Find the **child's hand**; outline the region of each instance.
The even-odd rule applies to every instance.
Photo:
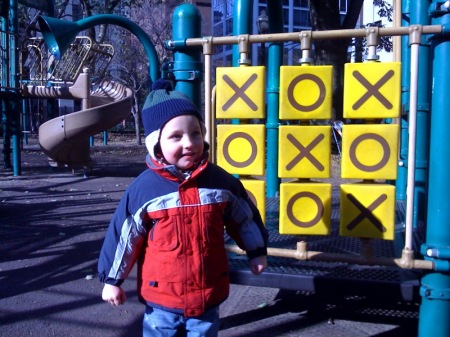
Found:
[[[250,268],[253,274],[258,275],[262,273],[265,269],[267,266],[267,258],[264,254],[264,256],[260,256],[252,259],[248,262],[250,262]]]
[[[102,293],[102,299],[106,302],[110,304],[115,306],[123,304],[126,300],[126,295],[123,289],[117,286],[112,285],[108,284],[105,284]]]

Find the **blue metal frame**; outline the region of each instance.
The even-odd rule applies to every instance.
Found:
[[[445,34],[431,38],[431,53],[433,61],[432,76],[430,80],[432,84],[431,98],[430,151],[428,170],[428,194],[426,243],[422,247],[421,252],[426,259],[434,261],[437,266],[443,265],[447,267],[447,272],[430,272],[421,279],[421,291],[422,301],[420,306],[419,323],[419,336],[445,337],[450,336],[450,275],[449,270],[450,259],[447,253],[450,242],[450,177],[448,170],[450,163],[450,140],[449,136],[450,114],[450,96],[448,90],[450,83],[450,66],[448,62],[448,55],[450,55],[450,39],[448,34],[450,23],[450,12],[443,6],[443,2],[433,1],[428,9],[432,24],[443,25]]]

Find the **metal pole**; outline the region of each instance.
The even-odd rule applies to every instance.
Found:
[[[402,26],[402,0],[394,0],[393,6],[394,14],[394,27],[398,27]],[[393,37],[393,47],[394,61],[400,62],[401,61],[402,53],[402,45],[401,38],[400,36],[397,36]]]
[[[26,99],[23,99],[22,102],[22,118],[23,138],[23,143],[26,145],[28,145],[28,134],[30,131],[30,127],[29,122],[30,116],[29,112],[28,103]]]
[[[430,106],[430,47],[429,43],[423,35],[417,30],[410,35],[410,44],[416,35],[419,52],[417,97],[417,127],[415,149],[415,161],[414,214],[413,227],[417,228],[419,223],[424,223],[426,216],[426,199],[427,177],[428,161]],[[411,25],[428,25],[430,22],[428,15],[429,0],[422,0],[418,1],[413,1],[411,5]],[[413,98],[411,93],[411,99]]]
[[[426,243],[420,249],[426,260],[430,260],[437,264],[449,264],[449,256],[440,253],[447,250],[450,245],[450,177],[448,170],[450,163],[450,135],[449,131],[450,119],[450,97],[448,90],[450,83],[450,65],[447,60],[450,53],[450,37],[445,34],[434,37],[431,41],[431,52],[433,56],[431,106],[429,173]],[[450,272],[432,272],[422,277],[420,294],[422,299],[419,311],[419,337],[431,336],[436,337],[450,337]],[[450,21],[450,13],[447,3],[433,1],[429,9],[433,24],[440,24],[447,28]]]
[[[416,149],[417,102],[418,80],[418,69],[419,45],[417,41],[416,41],[411,44],[411,63],[410,72],[411,76],[409,114],[409,126],[408,163],[407,190],[407,200],[406,217],[405,221],[406,225],[405,236],[405,245],[404,249],[409,251],[413,250],[412,245],[412,235],[414,214],[413,214],[415,195],[414,196],[415,182],[415,171]]]
[[[209,38],[204,38],[203,50],[204,60],[204,71],[205,77],[204,81],[205,89],[205,120],[206,132],[205,139],[210,145],[210,160],[215,163],[215,153],[216,149],[215,142],[215,112],[213,102],[212,74],[212,60],[213,48],[212,37],[207,37]]]
[[[369,256],[322,252],[318,251],[311,251],[307,249],[307,241],[299,241],[297,244],[297,249],[289,249],[268,247],[266,255],[271,256],[287,258],[291,258],[303,261],[312,261],[341,262],[359,265],[364,265],[394,267],[405,269],[410,269],[435,270],[435,266],[433,262],[419,259],[409,259],[406,261],[402,258],[390,258]],[[246,253],[236,245],[227,245],[225,247],[227,251],[245,256]],[[449,271],[448,267],[445,271]]]
[[[396,181],[396,200],[402,201],[406,201],[406,190],[408,151],[408,126],[407,117],[409,110],[409,91],[410,75],[409,71],[402,71],[401,77],[402,89],[401,100],[402,104],[402,108],[400,120],[400,145],[399,158],[397,172],[398,173]],[[408,36],[401,36],[401,47],[402,51],[401,55],[402,69],[409,69],[410,65],[410,54],[408,51],[409,45],[408,40]],[[409,1],[402,1],[402,13],[401,11],[402,22],[401,26],[408,26],[410,22],[409,18],[410,12]]]
[[[238,36],[244,34],[251,34],[252,12],[253,4],[253,0],[239,0],[235,2],[233,10],[233,35]],[[233,51],[232,56],[232,66],[239,66],[240,56],[239,49],[239,45],[233,45],[232,48]]]
[[[311,35],[311,39],[315,40],[334,39],[332,40],[346,39],[356,37],[363,38],[367,38],[367,29],[344,29],[342,30],[314,31],[308,31]],[[264,42],[268,43],[273,42],[290,42],[294,41],[298,42],[305,30],[300,32],[288,33],[272,33],[263,35],[257,34],[248,36],[248,43],[252,44]],[[410,27],[389,27],[385,28],[379,28],[377,31],[378,36],[386,36],[409,35],[410,31]],[[173,48],[180,48],[198,46],[203,46],[203,38],[180,40],[176,41],[174,40],[168,41]],[[429,25],[422,27],[422,34],[426,35],[446,33],[447,34],[450,29],[441,25]],[[239,36],[221,36],[219,37],[214,37],[213,40],[214,45],[220,45],[239,44]],[[274,5],[271,1],[270,5]]]
[[[201,83],[203,79],[201,56],[202,52],[201,48],[188,48],[181,50],[175,50],[174,55],[173,72],[176,82],[176,89],[181,91],[189,97],[197,107],[201,108]],[[201,16],[199,10],[193,5],[185,3],[177,7],[173,13],[172,20],[172,31],[173,39],[186,39],[201,36]]]
[[[2,57],[1,58],[2,65],[1,82],[2,91],[1,102],[2,122],[3,142],[3,167],[6,169],[12,168],[10,154],[11,154],[10,139],[10,127],[9,129],[10,118],[9,107],[7,95],[7,91],[9,86],[8,75],[8,61],[7,63],[9,49],[8,47],[7,20],[9,7],[8,9],[9,2],[2,5],[2,11],[4,8],[3,16],[1,22],[2,26],[1,27],[2,32],[1,35],[1,42],[2,46],[5,46],[4,51],[5,52],[1,52]]]
[[[282,43],[269,43],[268,52],[267,79],[268,86],[267,89],[267,108],[266,131],[266,197],[272,197],[276,196],[279,190],[279,181],[277,168],[278,152],[278,126],[279,88],[279,70],[282,60]],[[251,30],[250,20],[253,6],[253,1],[239,0],[236,4],[234,9],[235,17],[233,21],[233,35],[248,34]],[[269,19],[269,30],[273,33],[279,33],[283,32],[282,1],[270,1],[267,5],[267,11]],[[238,45],[233,45],[233,66],[237,66],[241,60],[239,54]],[[233,123],[238,123],[233,120]]]
[[[237,36],[251,33],[252,11],[253,5],[253,0],[239,0],[235,2],[233,9],[233,35]],[[232,67],[240,66],[242,61],[244,61],[243,65],[244,64],[250,64],[250,60],[247,55],[247,60],[241,60],[241,56],[238,44],[232,46]],[[231,124],[238,124],[240,123],[239,119],[232,119]]]
[[[268,45],[267,83],[267,108],[266,131],[267,147],[266,151],[267,155],[266,161],[266,197],[275,197],[279,191],[280,180],[278,177],[278,172],[279,118],[279,102],[280,68],[283,58],[283,43],[271,42]],[[273,33],[279,33],[283,32],[283,5],[281,0],[276,1],[267,1],[267,11],[269,18],[269,30]]]
[[[8,31],[12,34],[9,34],[10,65],[9,63],[10,71],[10,83],[14,91],[13,99],[9,102],[12,114],[11,123],[11,140],[13,152],[13,175],[17,176],[21,175],[21,159],[20,144],[21,136],[20,113],[19,97],[18,93],[19,89],[19,80],[18,76],[19,72],[19,57],[18,53],[19,45],[17,42],[18,36],[18,4],[16,0],[10,0],[8,20]]]

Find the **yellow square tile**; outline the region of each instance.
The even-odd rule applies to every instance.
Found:
[[[401,89],[401,62],[369,62],[367,63],[351,63],[345,64],[344,85],[344,118],[363,119],[394,118],[399,117],[400,111]]]
[[[265,167],[265,129],[264,125],[245,125],[241,124],[237,125],[230,125],[222,124],[217,126],[217,164],[232,174],[245,175],[264,175]]]
[[[343,136],[342,141],[342,150],[341,173],[342,178],[371,180],[376,179],[388,179],[395,180],[397,176],[398,146],[399,130],[399,125],[393,125],[381,124],[371,125],[344,125],[342,131]]]
[[[333,66],[280,66],[280,103],[279,118],[287,120],[322,119],[330,119],[332,115],[332,90]]]
[[[394,240],[395,214],[395,186],[384,184],[342,184],[340,187],[340,236],[368,238],[390,240]]]
[[[265,67],[259,66],[242,66],[240,67],[220,67],[216,68],[216,117],[220,119],[238,118],[240,119],[265,118],[265,89],[266,85],[265,76]]]
[[[280,234],[317,235],[330,235],[331,221],[332,185],[327,183],[299,183],[293,182],[291,183],[282,183],[280,186]]]
[[[331,126],[279,126],[279,144],[278,175],[281,178],[329,178],[331,173]]]

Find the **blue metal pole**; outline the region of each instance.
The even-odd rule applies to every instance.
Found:
[[[251,34],[252,31],[251,26],[253,16],[252,13],[253,4],[253,0],[239,0],[234,3],[233,12],[233,35],[235,36],[243,34]],[[236,44],[232,44],[232,66],[236,67],[240,65],[240,59],[239,46]],[[238,124],[241,122],[237,119],[232,119],[232,124]]]
[[[276,196],[279,190],[280,179],[278,177],[278,131],[279,121],[278,117],[279,99],[279,69],[282,63],[283,44],[279,43],[270,43],[268,47],[267,85],[267,108],[266,131],[266,197],[272,197]],[[236,1],[234,9],[233,35],[248,34],[251,32],[251,24],[253,1],[247,0]],[[267,12],[269,19],[269,31],[272,33],[279,33],[283,32],[283,22],[282,1],[269,1],[267,4]],[[240,57],[237,45],[233,45],[233,66],[238,66]],[[234,120],[233,123],[238,123]]]
[[[11,139],[13,150],[13,173],[15,177],[21,174],[21,159],[20,146],[21,132],[20,117],[19,94],[18,96],[19,88],[19,80],[18,76],[19,70],[18,63],[19,65],[19,57],[18,53],[19,45],[17,41],[18,25],[18,4],[16,0],[10,0],[8,20],[8,31],[12,33],[9,35],[10,63],[9,65],[10,69],[9,73],[10,75],[10,83],[14,91],[13,99],[10,100],[10,105],[12,114],[11,123]]]
[[[202,52],[200,48],[196,49],[192,48],[186,48],[184,49],[177,49],[174,53],[173,72],[176,82],[176,89],[181,91],[187,95],[194,103],[197,107],[201,107],[201,83],[203,79],[203,68],[201,58]],[[182,4],[175,9],[172,18],[172,34],[175,41],[201,37],[201,15],[198,9],[194,6],[190,4]]]
[[[416,228],[419,222],[424,222],[426,217],[426,197],[428,158],[429,137],[430,103],[430,54],[430,43],[426,41],[426,36],[422,36],[422,41],[419,47],[418,80],[417,115],[416,146],[415,176],[413,224]],[[417,24],[422,25],[430,25],[430,20],[428,13],[429,0],[420,0],[411,2],[411,25]]]
[[[408,44],[409,39],[408,36],[401,36],[401,48],[402,52],[401,59],[403,72],[401,80],[402,86],[402,93],[401,97],[402,105],[402,114],[400,120],[400,148],[398,172],[396,183],[396,200],[406,201],[407,172],[408,154],[408,124],[407,117],[409,113],[409,96],[410,90],[409,86],[410,82],[410,72],[404,70],[410,68],[410,56]],[[410,22],[410,1],[402,1],[402,26],[409,26]]]
[[[450,135],[449,131],[450,119],[450,97],[448,90],[450,83],[450,65],[447,60],[450,53],[450,38],[448,34],[450,23],[450,13],[444,6],[442,2],[433,1],[430,7],[431,23],[444,26],[444,34],[436,36],[432,39],[431,49],[433,57],[432,77],[430,147],[428,185],[428,199],[427,222],[426,243],[422,245],[421,252],[425,255],[425,259],[432,260],[438,265],[450,262],[447,254],[439,254],[440,251],[446,251],[450,245],[450,177],[448,170],[450,163]],[[419,337],[450,337],[450,274],[448,270],[443,272],[430,272],[422,278],[420,291],[422,298],[419,313]]]
[[[1,103],[2,121],[3,143],[3,165],[6,170],[12,167],[11,162],[10,154],[11,150],[10,143],[10,130],[9,126],[10,120],[9,107],[8,100],[6,96],[8,92],[3,88],[7,88],[9,85],[8,76],[8,65],[6,53],[2,53],[2,57],[1,61],[3,70],[1,74],[1,84],[2,90]],[[8,8],[5,8],[10,4],[8,3],[2,5],[2,14],[3,16],[1,22],[2,23],[1,30],[2,30],[1,37],[1,42],[2,46],[8,46],[8,42],[7,31],[7,26]],[[5,50],[8,52],[8,49]]]
[[[252,30],[252,21],[253,17],[252,12],[253,4],[253,0],[239,0],[234,3],[233,12],[233,35],[237,36],[243,34],[251,34]],[[232,66],[239,66],[239,58],[240,58],[238,45],[234,44],[232,47],[233,52],[232,55]]]
[[[267,151],[266,176],[266,197],[275,197],[279,191],[280,180],[278,177],[278,151],[279,139],[279,90],[280,66],[282,65],[283,53],[283,44],[273,42],[268,45],[267,93],[267,114],[266,127]],[[269,19],[269,29],[271,33],[279,33],[283,32],[283,12],[282,1],[267,1],[267,11]]]

